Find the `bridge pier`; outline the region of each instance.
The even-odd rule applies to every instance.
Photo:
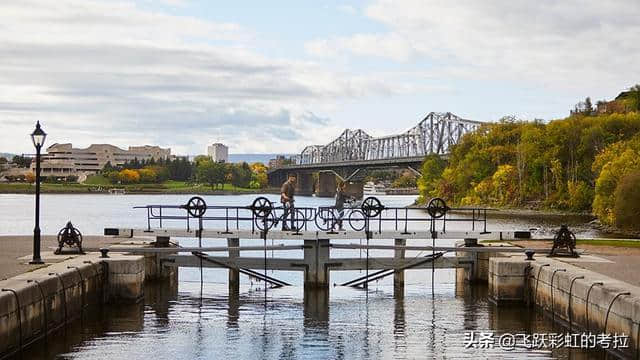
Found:
[[[336,192],[337,184],[336,179],[336,175],[332,172],[325,171],[321,171],[319,174],[318,187],[315,194],[319,197],[334,197]]]
[[[394,282],[394,298],[402,298],[404,295],[404,270],[395,270],[394,273],[393,284]],[[405,257],[405,248],[398,248],[394,250],[394,258],[397,260],[403,260]],[[395,239],[394,246],[406,246],[406,239]]]
[[[279,189],[283,183],[287,180],[287,175],[288,175],[286,171],[274,171],[271,173],[269,173],[268,178],[268,183],[270,187],[277,188]]]
[[[302,172],[297,172],[297,178],[296,195],[313,195],[313,177],[312,173]]]
[[[228,292],[231,297],[231,295],[238,296],[239,294],[240,274],[237,269],[228,269]],[[240,251],[236,249],[228,249],[228,256],[231,262],[240,256]],[[237,248],[240,244],[239,238],[228,238],[227,241],[229,248],[233,247]]]
[[[305,289],[303,294],[304,310],[304,318],[305,323],[309,322],[309,326],[313,327],[317,326],[317,322],[327,322],[329,319],[329,288]]]
[[[319,240],[304,240],[304,263],[306,267],[304,282],[304,288],[306,289],[329,288],[329,270],[327,267],[330,257],[330,248],[329,244],[330,240],[326,239]]]

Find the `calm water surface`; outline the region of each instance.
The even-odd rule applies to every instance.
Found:
[[[405,297],[394,298],[391,278],[370,285],[369,292],[334,285],[329,292],[305,292],[302,288],[302,273],[274,271],[268,274],[289,282],[295,286],[267,290],[266,301],[263,285],[242,277],[240,297],[228,298],[225,270],[205,269],[201,293],[199,269],[180,269],[178,288],[161,285],[147,286],[144,304],[112,306],[94,311],[81,324],[77,323],[56,337],[56,342],[32,348],[25,358],[104,359],[293,359],[301,358],[338,359],[489,358],[602,358],[600,351],[504,349],[497,347],[487,349],[464,348],[466,333],[471,330],[494,332],[496,338],[503,333],[548,333],[565,331],[539,314],[520,307],[497,308],[488,301],[485,286],[455,287],[455,270],[436,270],[432,281],[432,271],[422,270],[406,271]],[[190,197],[185,195],[43,195],[42,227],[44,234],[53,234],[70,219],[86,234],[101,234],[105,227],[146,227],[145,212],[131,207],[149,204],[184,204]],[[33,227],[33,197],[28,195],[0,195],[0,234],[29,234]],[[515,220],[507,218],[492,220],[487,229],[539,229],[536,233],[542,236],[569,219]],[[208,205],[249,205],[255,196],[205,196]],[[413,203],[414,197],[384,195],[381,199],[386,206],[402,206]],[[338,283],[364,275],[359,271],[331,272],[331,283]],[[296,206],[331,205],[332,199],[300,197]],[[362,255],[358,250],[332,250],[332,257]],[[302,257],[302,251],[269,253],[269,256]],[[183,245],[197,245],[195,239],[175,239]],[[594,236],[589,227],[581,227],[582,234]],[[221,245],[221,241],[207,240],[203,245]],[[439,245],[452,245],[452,240],[438,240]],[[425,255],[420,252],[407,252],[407,257]],[[363,239],[351,239],[345,243],[358,243]],[[417,240],[407,244],[425,244]],[[250,245],[252,241],[243,241],[241,245]],[[263,254],[247,252],[247,256]],[[415,223],[413,229],[424,227]],[[390,257],[389,252],[378,252]]]

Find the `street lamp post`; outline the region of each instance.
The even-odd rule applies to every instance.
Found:
[[[40,254],[41,237],[39,224],[40,206],[40,167],[41,149],[44,143],[47,134],[42,130],[38,120],[35,129],[31,135],[32,141],[36,149],[36,187],[35,210],[35,222],[33,244],[33,258],[30,264],[43,264]]]

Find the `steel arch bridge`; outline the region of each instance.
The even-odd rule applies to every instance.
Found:
[[[372,137],[361,129],[353,130],[347,129],[337,138],[325,145],[315,145],[307,146],[293,161],[298,165],[306,165],[335,163],[359,161],[388,160],[407,158],[421,157],[432,154],[444,155],[448,153],[450,146],[456,144],[465,133],[473,131],[483,123],[478,121],[463,119],[449,112],[443,113],[431,112],[415,126],[408,130],[399,134],[380,137]]]

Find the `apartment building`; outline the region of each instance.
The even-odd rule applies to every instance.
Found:
[[[215,143],[210,146],[207,147],[207,154],[212,158],[214,162],[228,162],[228,147],[223,144],[219,143]]]

